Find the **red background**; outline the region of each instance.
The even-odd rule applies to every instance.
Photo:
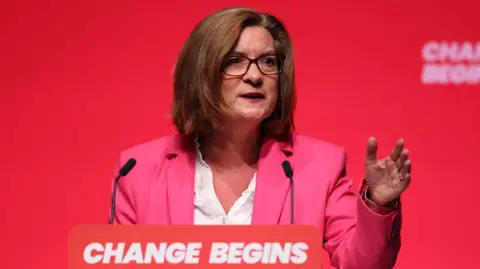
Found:
[[[107,221],[112,172],[120,150],[174,131],[169,118],[171,96],[172,68],[183,43],[197,22],[219,8],[230,6],[248,6],[275,13],[285,22],[292,36],[295,50],[299,101],[296,120],[299,132],[345,146],[349,154],[349,171],[357,186],[362,178],[366,142],[369,136],[377,136],[382,156],[389,153],[397,138],[404,137],[413,163],[413,182],[403,197],[405,215],[402,248],[396,268],[477,268],[480,236],[478,230],[478,205],[474,198],[480,185],[478,172],[480,147],[480,85],[421,85],[422,47],[429,40],[480,41],[479,1],[404,1],[395,4],[390,1],[281,1],[277,0],[247,1],[149,1],[16,1],[1,8],[0,24],[2,29],[0,81],[2,126],[1,130],[2,185],[0,189],[2,268],[65,268],[67,259],[67,233],[75,225],[81,223],[103,223]]]

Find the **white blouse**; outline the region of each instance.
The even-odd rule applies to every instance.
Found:
[[[200,151],[198,141],[197,143],[195,173],[195,183],[194,220],[195,225],[216,225],[220,224],[239,225],[250,225],[252,216],[254,194],[256,183],[256,172],[254,175],[249,185],[232,207],[228,213],[226,214],[216,194],[214,187],[212,170],[204,160]]]

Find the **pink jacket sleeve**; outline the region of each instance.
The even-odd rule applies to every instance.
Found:
[[[344,160],[338,168],[338,176],[336,180],[332,185],[326,208],[324,238],[325,242],[324,247],[330,255],[332,265],[337,268],[346,269],[386,269],[391,268],[395,265],[400,246],[401,211],[400,206],[388,214],[379,214],[372,211],[362,199],[362,193],[357,193],[352,191],[352,180],[346,176],[346,156]]]

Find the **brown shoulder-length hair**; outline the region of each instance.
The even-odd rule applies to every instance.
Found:
[[[220,92],[222,80],[222,64],[227,56],[234,48],[244,28],[251,26],[260,26],[269,31],[274,40],[276,53],[285,56],[282,72],[278,76],[278,97],[274,112],[262,123],[262,131],[263,135],[288,136],[294,129],[294,122],[293,115],[296,102],[295,93],[293,52],[290,38],[284,26],[277,18],[270,14],[262,13],[246,8],[226,8],[218,11],[203,19],[194,29],[186,41],[176,63],[174,75],[174,100],[172,110],[173,121],[179,133],[186,134],[196,134],[208,136],[210,132],[221,129],[222,127],[219,120],[222,114],[220,107],[221,96]]]

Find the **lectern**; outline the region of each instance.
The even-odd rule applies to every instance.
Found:
[[[170,225],[166,226],[146,225],[79,225],[72,230],[69,235],[68,252],[69,269],[118,269],[167,268],[220,268],[224,269],[233,268],[303,268],[307,269],[322,268],[322,237],[320,232],[312,226],[294,225],[244,225],[223,225],[219,226],[195,225]]]

